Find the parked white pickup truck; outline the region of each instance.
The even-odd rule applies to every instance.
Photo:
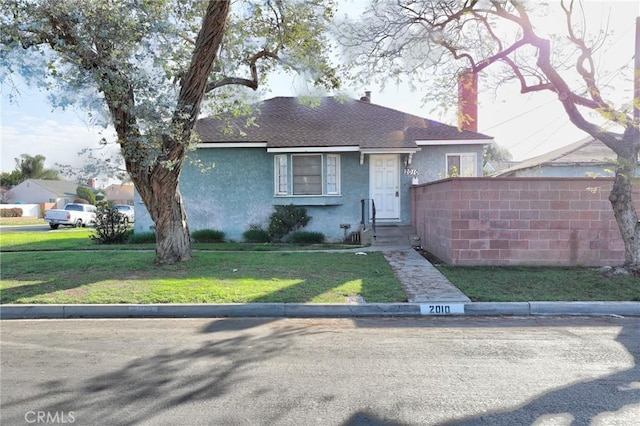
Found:
[[[96,207],[92,205],[88,204],[71,203],[66,205],[64,209],[52,209],[45,212],[44,220],[48,222],[51,229],[57,229],[60,225],[67,226],[81,227],[95,224],[96,218]]]

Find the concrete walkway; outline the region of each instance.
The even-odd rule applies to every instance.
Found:
[[[387,248],[380,246],[381,251],[401,283],[407,296],[409,303],[438,302],[454,302],[467,303],[472,301],[456,287],[426,259],[411,247],[404,248],[400,247]]]

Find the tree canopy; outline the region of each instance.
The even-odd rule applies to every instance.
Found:
[[[59,180],[59,175],[57,171],[52,169],[47,169],[45,165],[46,158],[42,155],[33,156],[26,154],[22,154],[20,157],[15,159],[16,167],[12,172],[3,172],[1,178],[1,186],[4,188],[9,188],[18,184],[28,179]]]
[[[441,105],[456,105],[457,76],[463,73],[484,73],[496,86],[515,81],[523,94],[545,91],[554,93],[572,123],[578,128],[604,143],[616,153],[618,166],[613,188],[609,197],[626,247],[625,263],[640,270],[640,225],[633,201],[632,188],[640,145],[640,64],[636,47],[636,70],[629,66],[621,71],[615,89],[624,84],[626,75],[628,99],[624,102],[610,97],[612,87],[600,75],[597,53],[611,41],[609,27],[591,28],[598,24],[588,21],[582,2],[571,0],[541,3],[515,0],[373,0],[360,21],[348,22],[343,26],[341,39],[351,60],[349,66],[363,78],[381,81],[407,79],[428,98],[440,100]],[[542,32],[538,19],[544,14],[563,17],[553,33]],[[631,91],[635,77],[635,96]],[[640,20],[636,20],[636,27],[640,27]]]
[[[334,70],[330,65],[326,29],[333,16],[334,2],[317,0],[239,0],[232,3],[228,0],[112,0],[84,0],[81,8],[74,0],[1,0],[0,23],[2,27],[0,59],[10,75],[17,72],[28,82],[50,91],[52,104],[62,107],[74,103],[94,112],[95,119],[114,126],[126,168],[155,225],[157,241],[156,260],[160,263],[173,263],[191,258],[187,219],[178,186],[179,177],[188,151],[196,140],[193,128],[204,107],[211,113],[229,111],[236,116],[246,111],[238,85],[255,91],[264,83],[267,73],[277,67],[304,75],[315,84],[334,87],[339,83]]]

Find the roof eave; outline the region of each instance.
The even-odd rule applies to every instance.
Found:
[[[194,145],[197,149],[220,148],[267,148],[267,142],[201,142]]]
[[[415,140],[416,145],[421,146],[433,146],[456,145],[484,145],[492,143],[494,139],[493,138],[481,139],[476,139],[421,139]]]
[[[359,146],[311,146],[307,147],[299,146],[294,147],[271,147],[267,148],[267,153],[272,153],[307,152],[355,152],[360,151]]]

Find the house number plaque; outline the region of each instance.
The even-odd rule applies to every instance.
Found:
[[[420,309],[421,315],[442,315],[465,314],[464,304],[421,304]]]

